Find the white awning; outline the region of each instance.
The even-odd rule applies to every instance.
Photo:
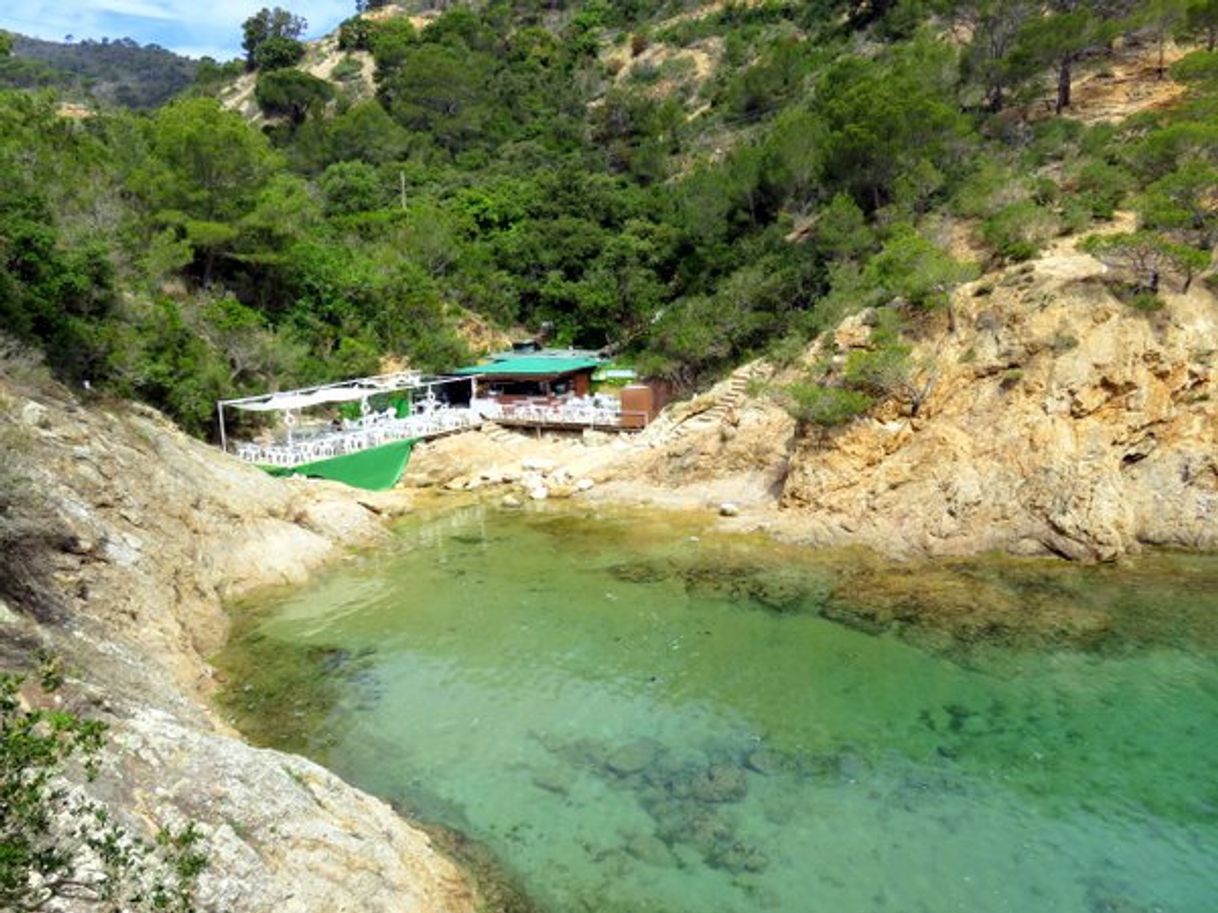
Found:
[[[258,412],[297,410],[329,403],[340,403],[358,401],[382,391],[374,387],[336,387],[306,392],[289,392],[273,394],[261,401],[230,403],[231,407],[240,410]]]
[[[404,371],[395,373],[354,379],[328,385],[220,401],[221,418],[225,408],[256,412],[294,411],[321,405],[359,401],[377,394],[408,390],[421,391],[448,384],[462,384],[468,386],[470,381],[466,378],[440,376],[425,378],[417,372]]]

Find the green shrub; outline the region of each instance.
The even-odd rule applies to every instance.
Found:
[[[378,69],[383,73],[392,72],[403,65],[411,49],[417,45],[418,37],[413,25],[405,18],[395,17],[373,23],[370,28],[367,39],[368,48],[372,53]]]
[[[258,69],[267,72],[286,68],[294,66],[303,59],[305,52],[305,46],[299,41],[293,38],[274,36],[267,39],[259,45],[254,53],[254,60]]]
[[[255,88],[255,99],[264,113],[274,116],[286,116],[294,123],[302,123],[310,111],[323,105],[333,96],[333,89],[330,84],[311,75],[295,69],[282,69],[264,73],[259,78]]]
[[[1029,200],[1007,206],[986,220],[982,227],[982,235],[986,243],[1005,260],[1019,262],[1030,259],[1038,254],[1044,242],[1056,233],[1057,223],[1053,214]]]
[[[376,169],[367,163],[359,161],[338,162],[327,168],[319,180],[325,199],[325,210],[328,215],[345,215],[377,208],[383,201],[384,194],[380,177]]]
[[[902,390],[908,383],[913,369],[910,357],[910,346],[898,343],[891,343],[872,350],[855,350],[849,354],[843,375],[846,385],[855,390],[874,396],[887,396]]]
[[[1199,50],[1186,55],[1170,67],[1170,76],[1179,82],[1200,83],[1211,83],[1218,82],[1218,52],[1212,51]]]
[[[340,82],[347,82],[359,79],[364,69],[358,60],[348,56],[343,58],[333,69],[330,74],[331,79]]]
[[[660,69],[656,64],[649,62],[641,62],[634,65],[631,69],[629,75],[630,81],[636,85],[645,86],[653,85],[659,81],[661,77]]]
[[[1053,352],[1059,354],[1077,348],[1079,341],[1075,335],[1060,330],[1054,337],[1051,343],[1051,348]]]
[[[872,398],[858,391],[825,386],[812,382],[798,382],[787,387],[787,410],[799,424],[826,427],[840,426],[867,412],[873,405]]]
[[[4,797],[0,820],[0,909],[20,913],[59,908],[66,901],[102,910],[191,912],[196,883],[208,860],[197,848],[202,834],[190,823],[181,832],[162,831],[154,846],[136,837],[116,822],[110,809],[63,786],[69,763],[79,763],[87,780],[96,776],[105,740],[105,725],[61,709],[28,709],[21,697],[22,676],[0,674],[0,797]],[[44,659],[39,681],[45,694],[57,690],[64,680],[56,665]]]
[[[1064,234],[1078,234],[1086,230],[1092,225],[1094,218],[1093,206],[1084,198],[1076,194],[1067,196],[1062,202],[1058,214],[1060,221],[1061,229]]]
[[[1165,306],[1165,302],[1156,293],[1148,291],[1139,291],[1127,297],[1125,302],[1132,308],[1143,313],[1153,313],[1162,310]]]
[[[962,182],[953,197],[951,204],[956,213],[967,218],[985,218],[991,216],[1013,203],[1028,199],[1029,193],[1022,179],[1009,167],[991,158],[986,158]]]
[[[370,40],[373,28],[373,22],[361,16],[354,16],[342,22],[339,27],[337,45],[340,50],[370,50]]]
[[[1101,161],[1096,161],[1088,164],[1079,171],[1077,178],[1077,186],[1080,197],[1089,205],[1093,218],[1108,220],[1112,219],[1116,208],[1124,199],[1132,188],[1133,183],[1132,178],[1125,170]]]

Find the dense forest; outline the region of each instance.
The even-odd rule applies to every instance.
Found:
[[[165,103],[189,86],[195,79],[200,64],[155,45],[141,45],[132,39],[68,42],[50,42],[23,36],[13,36],[10,54],[0,58],[0,88],[54,89],[66,98],[80,101],[95,100],[105,104],[140,109],[151,109]]]
[[[0,326],[39,347],[61,377],[148,400],[197,433],[207,433],[217,397],[374,371],[386,355],[439,370],[471,358],[462,328],[472,321],[519,329],[551,323],[561,343],[610,348],[645,371],[694,387],[753,354],[789,358],[848,313],[873,305],[885,344],[845,366],[817,365],[793,395],[801,418],[831,425],[859,413],[908,374],[906,337],[937,321],[950,328],[949,292],[988,264],[1032,258],[1053,236],[1087,231],[1122,207],[1137,212],[1137,230],[1095,238],[1091,250],[1121,270],[1130,307],[1154,310],[1162,286],[1182,287],[1206,271],[1218,232],[1218,3],[1213,0],[826,0],[699,5],[668,0],[492,0],[446,8],[423,23],[383,11],[345,21],[337,39],[341,59],[323,78],[310,74],[301,21],[284,10],[264,10],[246,22],[244,64],[201,66],[194,82],[173,100],[146,114],[105,106],[86,119],[61,117],[55,91],[0,91]],[[1148,82],[1171,76],[1189,86],[1181,100],[1118,123],[1085,124],[1071,117],[1073,80],[1132,47],[1145,54]],[[218,100],[242,66],[261,114],[256,123]],[[955,257],[948,238],[961,225],[977,238],[985,256]]]

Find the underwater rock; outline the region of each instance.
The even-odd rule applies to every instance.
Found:
[[[531,779],[533,784],[539,788],[558,795],[567,795],[574,784],[575,777],[571,771],[564,769],[554,769],[535,772]]]
[[[758,748],[748,753],[745,757],[745,766],[752,771],[764,775],[774,775],[792,767],[791,760],[781,753],[770,748]]]
[[[1087,913],[1147,913],[1160,908],[1141,905],[1131,900],[1121,892],[1108,885],[1095,883],[1088,886],[1085,898]]]
[[[726,820],[709,810],[700,810],[695,807],[685,820],[682,830],[677,834],[676,839],[688,843],[704,853],[709,854],[734,838],[734,831]]]
[[[619,776],[628,776],[639,773],[654,764],[660,752],[660,746],[649,740],[637,740],[612,750],[605,760],[605,767],[613,773]]]
[[[992,643],[1020,646],[1072,645],[1085,649],[1098,649],[1111,638],[1112,611],[1079,599],[1079,594],[1033,577],[1030,571],[1005,570],[1002,574],[987,573],[983,566],[929,564],[904,566],[863,566],[842,578],[827,600],[822,614],[827,618],[872,634],[892,630],[923,645],[942,649],[943,633],[959,644]],[[927,632],[939,636],[938,641],[926,643]]]
[[[723,847],[707,855],[706,862],[713,867],[725,870],[733,874],[758,873],[763,871],[769,866],[769,858],[757,848],[738,842],[729,846]]]
[[[671,575],[671,571],[660,563],[640,561],[619,564],[611,566],[607,569],[611,576],[620,581],[632,583],[655,583],[666,579]]]
[[[689,781],[689,791],[691,796],[701,802],[714,803],[737,802],[747,794],[747,781],[743,770],[735,765],[725,764],[715,764],[696,773]]]
[[[658,867],[673,867],[678,865],[678,859],[666,843],[654,835],[641,835],[630,840],[626,846],[626,852],[634,858],[644,863]]]
[[[853,751],[843,751],[836,756],[836,766],[838,777],[843,781],[850,783],[855,783],[863,779],[870,773],[871,764],[864,756]]]
[[[580,738],[553,750],[562,757],[574,764],[590,768],[596,770],[605,767],[607,754],[606,746],[596,740],[588,738]]]
[[[500,502],[501,507],[508,509],[518,509],[523,507],[523,503],[517,496],[510,494],[503,496]]]
[[[824,597],[818,599],[815,590],[828,587],[813,587],[815,581],[805,575],[778,568],[739,562],[724,561],[722,556],[708,555],[701,559],[684,565],[679,571],[690,595],[706,595],[757,604],[778,613],[791,613],[818,606]]]

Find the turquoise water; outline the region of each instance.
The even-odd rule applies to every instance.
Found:
[[[1218,899],[1218,560],[1166,556],[1123,570],[996,562],[947,566],[899,570],[895,586],[866,556],[809,554],[767,543],[719,537],[671,517],[513,513],[472,508],[403,527],[395,548],[363,558],[263,610],[226,659],[239,672],[229,698],[255,736],[260,718],[279,741],[298,718],[309,753],[349,780],[398,803],[417,817],[459,829],[490,847],[542,908],[549,911],[872,913],[1031,911],[1212,913]],[[268,657],[299,647],[319,671],[323,697],[293,699],[267,681]],[[961,592],[984,614],[1004,599],[1023,606],[1052,637],[1023,623],[974,625],[962,619]],[[909,608],[911,580],[916,590],[954,600],[940,619],[933,604]],[[895,590],[900,622],[879,623],[872,602]]]

